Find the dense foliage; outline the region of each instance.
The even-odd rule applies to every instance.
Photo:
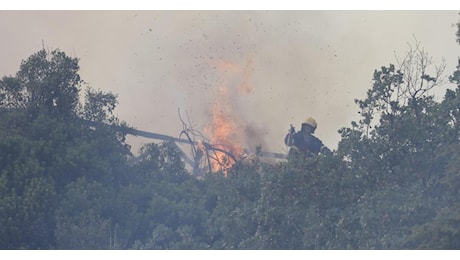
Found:
[[[361,111],[362,119],[339,131],[342,137],[337,150],[321,154],[314,159],[269,164],[256,160],[239,164],[225,176],[220,173],[209,173],[202,179],[196,179],[187,171],[176,147],[168,142],[143,146],[140,157],[133,157],[124,138],[129,128],[112,114],[117,102],[115,95],[86,88],[84,101],[79,98],[82,82],[78,74],[78,59],[68,57],[59,50],[48,52],[41,50],[23,62],[16,76],[5,76],[0,81],[0,249],[460,249],[460,64],[448,79],[458,87],[448,91],[439,103],[428,92],[441,83],[441,67],[428,74],[432,64],[418,43],[397,66],[392,64],[375,71],[372,85],[364,100],[355,100]]]

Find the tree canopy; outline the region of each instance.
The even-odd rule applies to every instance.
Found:
[[[445,65],[435,65],[418,41],[401,59],[376,69],[372,77],[373,82],[364,99],[355,101],[360,111],[361,119],[339,130],[341,138],[337,149],[303,161],[265,163],[256,158],[250,162],[238,164],[226,174],[209,172],[201,179],[196,179],[186,168],[177,147],[168,142],[146,144],[140,151],[140,156],[134,156],[125,140],[129,127],[114,115],[118,96],[86,86],[85,95],[79,96],[84,83],[80,78],[78,60],[58,50],[50,51],[40,50],[21,63],[18,73],[14,76],[4,76],[0,81],[0,249],[460,249],[460,132],[460,61],[456,71],[447,77],[457,88],[447,90],[441,102],[434,99],[431,90],[442,84]]]

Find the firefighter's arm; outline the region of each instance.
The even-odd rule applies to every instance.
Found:
[[[288,133],[285,138],[285,140],[284,138],[285,145],[290,146],[294,145],[294,139],[295,129],[292,125],[292,123]]]

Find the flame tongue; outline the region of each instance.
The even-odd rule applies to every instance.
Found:
[[[218,90],[217,95],[210,109],[211,122],[205,127],[204,132],[208,136],[211,143],[216,148],[214,156],[216,160],[212,161],[212,170],[217,171],[222,170],[226,176],[228,170],[236,163],[234,159],[239,159],[243,154],[243,146],[245,138],[244,133],[244,124],[240,114],[235,112],[235,104],[232,102],[241,95],[243,95],[251,93],[250,77],[252,72],[251,60],[248,60],[246,65],[243,69],[236,64],[223,61],[219,62],[218,67],[220,71],[225,72],[221,82],[221,86]],[[219,151],[220,149],[227,152]],[[229,156],[228,153],[234,157]]]
[[[212,163],[212,170],[215,171],[222,170],[226,174],[229,168],[231,168],[235,163],[234,159],[238,159],[243,153],[243,148],[241,144],[241,135],[242,131],[238,120],[234,116],[232,108],[226,100],[228,93],[227,89],[222,89],[221,94],[218,99],[213,105],[211,109],[211,122],[205,129],[205,133],[209,138],[212,145],[216,148],[215,153],[215,159]],[[223,150],[234,156],[236,158],[232,158],[227,154],[218,150]]]

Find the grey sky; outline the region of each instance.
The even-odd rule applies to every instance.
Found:
[[[357,107],[352,100],[364,97],[371,84],[373,70],[396,62],[394,53],[402,55],[408,50],[408,43],[414,44],[414,35],[438,64],[444,57],[447,64],[446,75],[455,71],[460,47],[455,41],[456,24],[460,19],[457,11],[0,11],[0,34],[2,38],[0,76],[11,75],[17,72],[21,61],[42,48],[42,40],[47,49],[58,49],[80,59],[80,76],[92,87],[117,94],[119,103],[116,112],[120,119],[139,129],[175,136],[183,129],[178,117],[178,109],[189,114],[194,127],[200,131],[209,120],[208,110],[224,77],[231,88],[246,77],[253,90],[248,94],[235,94],[231,99],[235,114],[259,131],[264,141],[264,149],[273,152],[284,152],[283,138],[291,123],[298,128],[302,120],[309,116],[315,117],[319,124],[316,134],[329,147],[335,149],[340,138],[337,130],[358,118]],[[238,72],[230,75],[218,67],[222,61],[238,66]],[[436,94],[442,96],[445,88],[452,85],[445,85]]]

